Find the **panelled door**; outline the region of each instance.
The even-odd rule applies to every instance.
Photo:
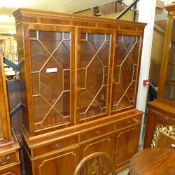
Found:
[[[33,131],[40,131],[49,129],[53,127],[61,128],[72,124],[72,117],[71,113],[73,113],[71,108],[72,100],[72,88],[71,84],[72,80],[72,63],[74,59],[74,29],[70,27],[63,27],[47,26],[45,27],[36,25],[38,26],[29,26],[29,30],[25,34],[29,36],[29,41],[27,51],[28,51],[28,55],[26,63],[26,69],[28,69],[29,75],[26,75],[26,83],[28,83],[27,95],[28,105],[32,104],[31,105],[31,109],[29,106],[29,117],[33,124],[31,127]],[[32,89],[29,89],[31,85]]]
[[[138,83],[139,73],[140,64],[141,52],[142,34],[131,32],[133,33],[126,32],[122,32],[121,30],[116,36],[116,45],[115,49],[113,70],[112,95],[112,102],[111,111],[114,113],[123,110],[129,109],[135,107]]]
[[[77,87],[77,117],[79,123],[91,120],[107,115],[108,111],[109,111],[108,107],[109,95],[109,78],[111,69],[110,69],[112,54],[112,40],[113,34],[111,30],[99,29],[90,29],[80,28],[78,31],[78,41],[77,46],[78,50],[77,57],[77,80],[78,78]]]

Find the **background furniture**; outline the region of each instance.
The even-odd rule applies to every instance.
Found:
[[[104,19],[100,18],[38,11],[34,10],[21,9],[14,12],[16,23],[19,62],[20,66],[20,76],[22,83],[22,96],[24,107],[24,126],[22,129],[24,152],[26,165],[26,174],[35,175],[45,175],[49,172],[53,175],[73,175],[76,165],[86,156],[96,152],[103,152],[108,154],[115,164],[115,168],[117,171],[124,167],[126,167],[131,156],[137,152],[139,144],[140,129],[142,113],[135,109],[141,54],[143,33],[145,24],[122,21]]]
[[[115,170],[114,165],[112,161],[109,156],[105,153],[101,152],[98,152],[91,154],[86,157],[82,159],[76,168],[74,175],[113,175],[115,174]]]
[[[167,174],[170,175],[174,175],[175,173],[175,163],[174,165],[175,157],[175,150],[171,149],[159,148],[151,148],[153,149],[148,148],[140,151],[135,155],[133,157],[130,162],[129,169],[130,171],[130,175],[163,175]]]
[[[155,101],[148,103],[149,107],[147,126],[145,137],[145,147],[150,147],[153,137],[153,135],[155,128],[158,124],[167,125],[175,125],[175,72],[175,17],[174,19],[175,13],[175,4],[165,7],[168,11],[168,19],[166,29],[164,48],[163,59],[161,67],[161,72],[160,77],[161,77],[159,85],[158,94],[158,99]]]
[[[19,175],[21,174],[20,167],[19,152],[18,154],[19,145],[16,138],[12,133],[10,125],[9,109],[8,105],[7,94],[6,83],[5,78],[3,65],[2,50],[1,46],[2,42],[0,39],[0,174],[3,175],[10,174]]]
[[[161,125],[157,125],[155,130],[154,135],[152,142],[151,147],[155,147],[170,148],[175,148],[175,127],[170,125],[165,126]]]

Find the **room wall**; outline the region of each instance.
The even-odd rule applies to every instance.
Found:
[[[174,1],[175,2],[174,0],[164,0],[165,6],[172,3]]]

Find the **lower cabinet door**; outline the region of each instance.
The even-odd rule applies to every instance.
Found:
[[[96,139],[93,140],[85,143],[80,146],[80,149],[81,159],[87,156],[88,155],[89,155],[96,152],[104,152],[106,153],[112,158],[113,141],[113,135],[110,135]]]
[[[65,151],[63,151],[60,153],[56,153],[34,160],[34,175],[73,175],[78,162],[79,162],[79,158],[78,154],[79,150],[79,147],[76,147]]]
[[[114,139],[114,155],[117,168],[119,168],[128,164],[130,158],[138,151],[139,143],[140,129],[140,125],[136,125],[131,128],[128,128],[120,131],[115,134]]]

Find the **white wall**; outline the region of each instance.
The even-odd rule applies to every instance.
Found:
[[[149,78],[149,72],[151,56],[152,40],[153,36],[154,20],[155,16],[155,12],[156,0],[140,0],[139,3],[139,21],[142,22],[147,23],[146,28],[145,26],[144,36],[142,53],[142,57],[140,73],[139,86],[138,90],[137,103],[137,109],[141,110],[141,111],[145,112],[146,105],[147,99],[148,86],[143,86],[143,80],[148,80]],[[143,129],[143,123],[142,125],[142,129]],[[140,131],[142,132],[142,130]]]
[[[165,6],[172,3],[174,0],[164,0]]]

